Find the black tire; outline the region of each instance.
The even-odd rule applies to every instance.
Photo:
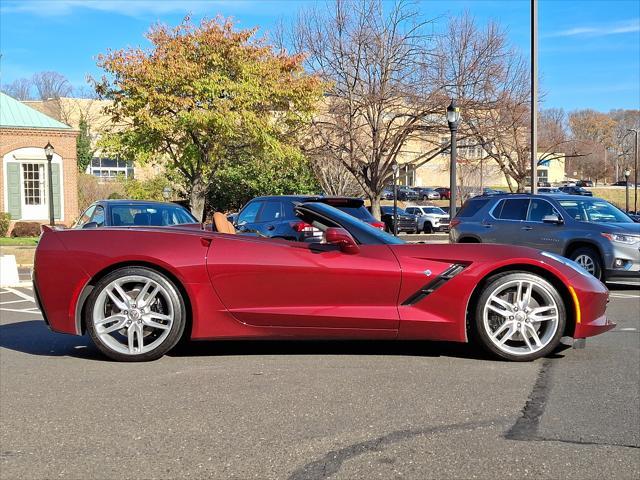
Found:
[[[494,356],[511,361],[531,361],[545,356],[556,350],[564,331],[566,323],[566,308],[562,297],[554,286],[542,277],[528,272],[516,271],[499,274],[489,278],[472,311],[471,335],[473,339]],[[557,309],[557,321],[554,332],[552,322],[540,322],[538,334],[544,333],[541,343],[543,347],[532,353],[515,353],[506,351],[498,347],[491,338],[484,321],[484,310],[491,295],[499,289],[518,281],[533,282],[548,294],[555,302]],[[524,348],[524,341],[515,340],[505,347],[509,348]],[[539,296],[539,292],[534,292],[535,296]],[[515,333],[520,336],[520,331]]]
[[[600,256],[595,248],[591,247],[579,247],[571,252],[568,258],[584,266],[586,262],[590,262],[593,266],[592,272],[590,269],[585,267],[593,276],[602,281],[604,281],[602,264]]]
[[[432,225],[431,222],[427,221],[426,221],[423,229],[425,234],[430,234],[434,233],[434,230]]]
[[[183,335],[186,322],[186,307],[181,293],[174,283],[164,275],[152,269],[145,267],[124,267],[110,273],[98,281],[88,298],[84,311],[84,320],[87,332],[95,345],[104,355],[116,361],[139,362],[155,360],[163,356],[177,344]],[[147,332],[143,335],[142,346],[147,336],[156,337],[157,345],[147,352],[133,353],[123,353],[108,344],[109,340],[102,340],[107,334],[103,332],[98,332],[94,320],[94,310],[98,311],[106,306],[96,308],[96,303],[106,295],[105,289],[115,280],[128,278],[132,277],[146,279],[162,287],[161,294],[161,299],[154,300],[154,305],[148,309],[161,308],[164,303],[166,310],[173,313],[169,328],[153,330],[153,326],[140,325],[140,330],[147,328]],[[124,336],[121,332],[127,328],[129,324],[136,322],[123,314],[110,299],[111,309],[109,314],[129,318],[129,323],[114,333]],[[138,301],[138,294],[130,299],[134,302]],[[115,339],[111,344],[117,344],[119,340]],[[141,324],[142,320],[138,320],[137,324]],[[157,320],[155,324],[162,324]],[[169,333],[156,333],[167,331]],[[132,280],[131,285],[136,284]],[[161,307],[156,307],[157,303]],[[167,302],[171,302],[170,307]],[[119,311],[114,312],[114,308]]]

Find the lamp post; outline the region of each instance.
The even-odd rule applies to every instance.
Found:
[[[167,202],[170,197],[172,191],[170,187],[167,186],[166,188],[165,186],[162,192],[163,197]]]
[[[460,110],[457,106],[456,100],[452,99],[450,104],[447,108],[446,115],[451,135],[450,189],[450,218],[453,219],[456,214],[457,188],[456,161],[457,163],[457,149],[456,138],[458,126],[460,119]]]
[[[638,204],[637,206],[638,196],[638,154],[639,156],[638,149],[638,137],[639,129],[628,129],[628,132],[633,132],[635,135],[635,141],[634,152],[635,154],[634,165],[634,211],[637,215],[638,209]],[[628,185],[628,178],[627,183]],[[628,212],[628,206],[627,209]]]
[[[45,154],[48,164],[48,193],[49,213],[50,225],[55,226],[53,195],[52,170],[52,161],[54,152],[54,148],[49,141],[44,148]]]
[[[626,207],[625,209],[628,214],[629,212],[629,183],[628,185],[629,177],[631,172],[627,167],[624,172],[625,182],[625,199],[626,199],[625,203]]]
[[[398,236],[398,230],[397,225],[398,227],[397,214],[397,185],[398,171],[399,167],[397,161],[394,161],[391,166],[393,174],[393,195],[394,199],[393,210],[393,232],[394,236]]]

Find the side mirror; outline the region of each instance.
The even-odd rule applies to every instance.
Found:
[[[88,222],[82,226],[82,230],[83,229],[97,228],[98,227],[98,223],[94,222]]]
[[[358,253],[360,249],[352,236],[344,228],[330,227],[325,232],[325,238],[327,243],[337,245],[343,253],[352,254]]]
[[[550,223],[559,225],[564,223],[562,219],[562,218],[555,214],[551,214],[553,215],[546,215],[542,218],[543,223]]]

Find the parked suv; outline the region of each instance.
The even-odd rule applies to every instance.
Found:
[[[575,261],[590,273],[603,281],[626,280],[640,281],[640,226],[620,210],[602,199],[581,196],[563,195],[532,195],[521,194],[497,197],[478,197],[468,200],[451,222],[450,241],[461,243],[501,243],[523,245],[558,254]]]
[[[440,208],[435,206],[413,206],[405,208],[406,212],[417,216],[417,228],[418,232],[431,233],[438,231],[444,231],[449,229],[449,215]]]
[[[409,214],[404,210],[398,206],[397,210],[398,218],[397,222],[398,226],[397,228],[398,232],[417,233],[417,218],[415,215]],[[384,224],[385,231],[392,233],[394,230],[394,210],[392,206],[381,206],[381,218]]]
[[[295,214],[294,209],[296,203],[309,202],[320,202],[328,204],[380,229],[384,229],[385,224],[375,219],[364,206],[364,202],[361,198],[291,195],[289,196],[273,196],[257,197],[249,201],[236,216],[233,222],[239,233],[252,233],[261,236],[280,238],[299,241],[313,241],[322,236],[322,232],[310,225],[301,221]]]
[[[577,186],[569,186],[561,187],[560,190],[565,194],[575,195],[588,196],[593,196],[592,192],[580,186],[575,185]]]
[[[426,187],[414,187],[414,191],[418,194],[418,199],[425,200],[438,200],[441,198],[439,193],[434,189]]]

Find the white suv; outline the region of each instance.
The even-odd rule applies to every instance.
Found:
[[[432,233],[436,231],[445,231],[449,229],[449,215],[440,208],[435,206],[413,206],[404,208],[406,212],[417,216],[418,228],[418,233],[422,232],[427,233]]]

